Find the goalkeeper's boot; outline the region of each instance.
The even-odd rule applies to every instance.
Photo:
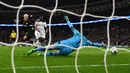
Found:
[[[28,51],[27,54],[29,56],[37,50],[34,49],[32,49]]]
[[[42,53],[39,53],[36,55],[41,56],[42,56]]]
[[[64,18],[66,21],[70,21],[69,20],[68,16],[64,16]]]

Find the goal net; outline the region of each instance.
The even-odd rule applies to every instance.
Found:
[[[75,20],[78,21],[71,24],[79,24],[80,29],[80,33],[83,34],[83,24],[92,24],[99,23],[100,25],[100,22],[108,22],[106,23],[107,25],[105,29],[107,33],[106,32],[107,36],[106,38],[107,42],[106,40],[107,45],[106,49],[101,49],[96,47],[88,46],[82,46],[82,41],[80,46],[79,48],[76,52],[75,56],[75,60],[73,62],[76,73],[81,73],[79,69],[79,68],[83,66],[78,65],[78,60],[79,60],[78,58],[80,54],[79,54],[81,49],[84,48],[95,48],[99,49],[99,50],[104,52],[104,58],[102,58],[104,64],[102,66],[106,67],[105,68],[105,73],[109,73],[108,66],[112,66],[117,64],[108,65],[107,67],[107,56],[110,50],[111,44],[111,40],[110,35],[111,29],[113,30],[117,29],[115,27],[113,28],[109,27],[112,25],[110,25],[111,21],[112,21],[116,20],[114,21],[124,20],[124,19],[129,21],[130,16],[115,16],[116,5],[116,0],[111,0],[111,8],[112,6],[111,10],[112,10],[110,14],[110,16],[103,16],[90,14],[87,12],[88,4],[88,0],[85,0],[84,3],[83,12],[80,14],[78,14],[78,13],[63,9],[59,8],[58,9],[59,1],[60,0],[55,0],[55,5],[53,9],[48,9],[40,6],[34,5],[24,5],[24,2],[26,2],[26,0],[21,0],[21,2],[19,6],[15,6],[5,3],[1,1],[0,2],[1,5],[14,9],[17,9],[16,20],[16,32],[17,34],[15,42],[13,44],[9,44],[4,42],[0,42],[0,44],[7,46],[12,46],[11,55],[11,62],[13,73],[17,73],[16,66],[15,62],[17,61],[14,61],[15,57],[14,54],[16,49],[15,48],[16,46],[21,45],[35,46],[37,46],[37,45],[30,43],[20,42],[18,41],[20,36],[19,37],[20,32],[19,29],[22,25],[19,24],[20,15],[20,11],[24,8],[34,8],[39,9],[48,13],[50,13],[48,25],[49,29],[48,28],[49,33],[48,36],[49,34],[49,39],[48,39],[49,41],[47,45],[47,47],[52,44],[52,39],[55,39],[52,36],[51,28],[52,29],[54,25],[56,29],[57,26],[62,26],[66,25],[66,23],[62,23],[52,24],[53,18],[54,15],[58,12],[62,12],[68,15],[72,15],[76,17],[80,18],[80,20]],[[53,66],[48,66],[47,60],[47,56],[45,55],[44,56],[44,61],[43,61],[45,66],[43,67],[46,69],[46,73],[50,73],[50,72],[49,68],[53,68]],[[100,20],[96,20],[84,21],[84,18],[88,17],[87,16],[99,19]],[[128,52],[130,52],[129,50],[121,47],[117,49],[120,50],[124,50]],[[46,54],[48,52],[48,48],[46,48],[45,53]],[[67,66],[63,66],[66,67],[73,67],[71,66],[65,65]],[[100,66],[98,65],[89,65],[92,66]],[[69,47],[73,49],[72,47],[68,46],[66,47]],[[60,45],[62,46],[66,46],[66,45]],[[126,64],[121,64],[122,66]],[[83,39],[81,36],[81,40]],[[45,48],[44,46],[41,47]],[[85,65],[86,67],[88,66],[86,65]],[[57,66],[56,66],[57,68],[59,67]],[[32,67],[35,68],[37,67]],[[106,0],[102,0],[104,1]],[[63,67],[62,65],[61,67]],[[99,2],[100,4],[100,1]],[[70,18],[71,20],[71,17]]]

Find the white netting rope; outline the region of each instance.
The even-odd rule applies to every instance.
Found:
[[[44,56],[44,62],[46,70],[47,73],[49,73],[47,62],[46,57],[47,52],[48,50],[50,44],[51,46],[51,39],[52,41],[51,32],[51,25],[50,27],[52,19],[54,13],[55,13],[58,6],[58,0],[56,0],[55,6],[51,13],[49,20],[49,40],[47,48],[45,51]]]
[[[18,26],[19,22],[19,18],[20,10],[22,9],[24,2],[24,0],[22,0],[20,5],[17,11],[16,18],[16,22],[17,20],[16,25],[17,25],[16,28],[17,32],[17,36],[15,41],[13,45],[12,44],[13,49],[12,47],[11,57],[11,61],[12,65],[13,73],[17,73],[16,72],[14,61],[14,53],[15,47],[18,41],[19,37],[19,27]]]
[[[104,57],[104,61],[105,69],[106,73],[108,73],[107,63],[106,59],[107,60],[106,56],[107,58],[107,54],[110,49],[110,35],[109,31],[111,19],[113,18],[115,11],[115,0],[111,0],[114,2],[112,2],[113,6],[112,5],[113,9],[112,7],[112,13],[110,17],[108,18],[107,27],[107,40],[108,38],[106,53],[105,51]]]
[[[84,11],[82,15],[76,13],[61,9],[57,9],[58,4],[58,0],[56,0],[55,6],[53,10],[50,10],[39,6],[33,5],[23,5],[24,1],[25,0],[22,0],[20,6],[13,6],[5,3],[1,1],[0,0],[0,4],[1,4],[7,7],[15,9],[18,9],[17,14],[17,18],[16,16],[17,20],[17,24],[16,22],[17,26],[16,27],[17,33],[16,42],[15,40],[14,44],[9,44],[1,42],[0,43],[0,44],[8,46],[12,46],[13,47],[12,50],[11,57],[12,65],[13,73],[17,73],[16,72],[14,61],[14,52],[15,46],[21,44],[33,46],[38,46],[33,44],[28,43],[18,42],[19,30],[18,31],[19,27],[18,28],[19,21],[18,23],[19,17],[19,13],[21,8],[37,8],[45,11],[51,13],[49,20],[49,42],[47,47],[45,48],[47,48],[45,52],[46,55],[47,52],[49,44],[50,46],[51,40],[51,22],[53,14],[57,11],[65,12],[66,13],[80,17],[81,17],[80,21],[81,33],[82,35],[82,23],[83,19],[85,16],[89,16],[97,18],[107,18],[109,19],[107,25],[107,33],[108,41],[107,50],[105,51],[104,58],[104,62],[106,73],[108,73],[107,65],[106,60],[107,53],[109,49],[110,43],[109,29],[110,21],[113,17],[122,17],[120,16],[114,16],[115,6],[115,0],[111,0],[113,1],[113,11],[111,16],[110,17],[102,16],[94,15],[87,13],[86,14],[87,4],[87,0],[85,2],[84,7]],[[75,64],[76,72],[79,73],[78,66],[77,67],[77,62],[78,58],[79,50],[85,47],[89,47],[88,46],[83,46],[81,47],[82,42],[81,41],[80,46],[76,54],[75,60]],[[44,56],[44,60],[46,71],[48,73],[49,73],[49,70],[47,64],[46,56],[45,54]],[[75,48],[66,45],[60,44],[56,45],[59,46],[59,45],[67,47],[74,49]],[[129,50],[124,49],[125,51],[130,52]],[[97,47],[94,47],[90,46],[90,47],[95,48]],[[104,51],[104,50],[99,49],[99,50]],[[130,19],[125,18],[128,20]],[[81,38],[82,40],[82,37]]]
[[[81,37],[80,41],[80,45],[79,48],[82,48],[82,38],[83,34],[82,36],[83,32],[83,29],[82,31],[83,27],[82,25],[83,23],[83,19],[85,16],[87,9],[87,4],[88,0],[85,0],[84,9],[83,13],[80,20],[80,30],[81,36],[79,37]],[[77,61],[78,63],[78,57],[80,49],[78,49],[76,53],[75,60],[75,68],[77,73],[81,73],[79,71]]]

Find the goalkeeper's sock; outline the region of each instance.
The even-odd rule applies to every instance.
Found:
[[[38,47],[34,49],[37,51],[44,51],[46,49],[44,48],[40,48]]]
[[[45,55],[48,56],[57,56],[57,53],[55,52],[49,52]],[[38,53],[38,56],[44,56],[44,53]]]
[[[50,48],[45,48],[47,47],[43,48],[35,48],[36,51],[45,51],[46,49],[50,50],[54,50]]]

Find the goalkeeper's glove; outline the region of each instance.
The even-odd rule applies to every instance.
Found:
[[[64,16],[64,18],[67,22],[69,20],[68,16]]]

